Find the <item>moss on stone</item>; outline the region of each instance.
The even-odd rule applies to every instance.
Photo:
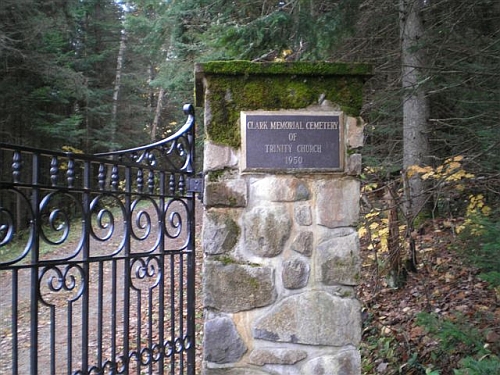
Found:
[[[232,219],[230,218],[226,218],[225,223],[227,230],[231,234],[234,239],[233,241],[230,241],[229,246],[232,249],[236,244],[239,237],[241,233],[241,230],[237,223]]]
[[[225,255],[226,256],[219,256],[215,257],[215,260],[220,262],[225,266],[232,264],[238,264],[238,262],[229,256]]]
[[[262,267],[262,265],[261,264],[245,261],[239,261],[227,255],[217,255],[219,256],[214,256],[212,259],[223,264],[224,266],[233,265],[248,266],[253,268]],[[258,282],[258,279],[252,278],[253,281]]]
[[[221,169],[219,170],[210,171],[207,173],[208,177],[208,182],[217,182],[221,180],[221,179],[224,175],[226,171],[226,169]]]
[[[367,64],[353,63],[310,62],[268,62],[256,63],[248,61],[214,61],[198,65],[205,74],[234,75],[253,75],[260,74],[269,75],[267,74],[277,75],[281,74],[288,75],[361,75],[370,76],[374,73],[372,66]]]
[[[371,66],[364,64],[346,64],[321,62],[315,63],[254,63],[246,61],[204,63],[199,70],[206,76],[208,87],[206,94],[206,101],[210,103],[211,115],[206,130],[209,139],[216,143],[230,146],[237,149],[240,145],[240,111],[251,110],[303,109],[317,102],[320,96],[340,106],[340,109],[348,115],[358,116],[362,103],[362,88],[364,81],[371,73]]]
[[[259,280],[253,277],[250,277],[247,281],[251,288],[257,291],[261,288],[260,287],[261,284]]]

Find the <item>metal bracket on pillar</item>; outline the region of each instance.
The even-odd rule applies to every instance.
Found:
[[[201,173],[196,177],[192,177],[187,179],[187,190],[188,192],[198,194],[198,199],[200,199],[200,201],[203,201],[204,183],[204,177],[202,173]]]

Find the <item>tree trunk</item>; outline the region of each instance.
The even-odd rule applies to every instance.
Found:
[[[403,266],[402,255],[402,248],[400,239],[398,215],[398,207],[394,198],[393,186],[388,185],[385,189],[384,198],[384,202],[387,207],[388,232],[387,241],[387,245],[389,256],[389,263],[390,267],[388,280],[391,287],[399,288],[399,287],[403,286],[406,280],[406,271]]]
[[[161,86],[158,96],[157,100],[155,113],[151,128],[151,141],[155,141],[156,140],[157,132],[163,106],[163,102],[165,94],[165,89]]]
[[[424,32],[420,11],[422,2],[418,0],[400,0],[400,25],[402,72],[403,104],[403,166],[405,173],[411,165],[425,165],[428,157],[427,121],[429,116],[429,105],[424,87],[425,77],[424,72],[425,50],[418,43]],[[411,223],[415,217],[422,209],[425,204],[424,183],[418,174],[415,174],[408,179],[408,199],[405,205],[405,214]]]
[[[113,101],[111,122],[110,137],[111,144],[111,148],[115,148],[116,137],[117,123],[118,108],[119,100],[119,94],[121,87],[121,80],[123,65],[124,56],[126,48],[127,35],[125,30],[122,30],[119,49],[117,59],[117,64],[116,68],[115,81],[113,93]]]

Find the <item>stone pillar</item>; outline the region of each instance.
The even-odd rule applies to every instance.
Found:
[[[197,106],[204,106],[205,134],[204,170],[205,176],[203,244],[205,259],[203,274],[204,330],[204,355],[203,374],[211,375],[305,374],[360,375],[361,362],[358,348],[361,336],[360,306],[353,293],[360,274],[359,242],[356,227],[359,211],[360,184],[357,177],[361,169],[360,148],[363,142],[363,121],[358,117],[362,100],[362,85],[372,72],[369,66],[328,63],[278,63],[215,62],[196,65],[196,88]],[[335,172],[287,171],[242,172],[240,119],[241,111],[255,111],[301,110],[310,113],[337,111],[342,114],[342,167]]]

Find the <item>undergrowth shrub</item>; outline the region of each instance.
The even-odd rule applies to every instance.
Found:
[[[500,249],[500,222],[497,215],[488,216],[476,214],[472,218],[469,225],[466,225],[464,229],[460,232],[460,246],[457,248],[460,254],[481,271],[479,277],[491,284],[495,288],[500,287],[500,259],[499,255]]]
[[[456,375],[491,375],[500,373],[500,360],[497,355],[491,351],[489,346],[485,342],[485,332],[474,327],[473,322],[469,321],[469,318],[461,315],[455,315],[449,318],[443,318],[435,314],[422,312],[417,315],[417,324],[424,328],[431,337],[438,340],[437,349],[432,353],[431,358],[434,368],[449,369],[449,366],[453,366],[453,373]],[[450,359],[455,359],[455,363],[449,362]]]
[[[460,363],[462,368],[454,370],[454,375],[485,375],[500,374],[500,359],[496,356],[489,356],[478,359],[480,360],[469,357],[463,359]]]

